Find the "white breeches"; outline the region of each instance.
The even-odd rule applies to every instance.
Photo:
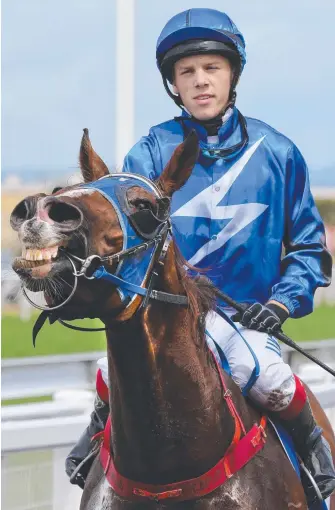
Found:
[[[255,366],[255,361],[246,343],[250,346],[258,360],[259,366],[259,376],[248,394],[257,404],[272,411],[280,411],[286,409],[293,398],[296,386],[291,367],[283,361],[278,341],[267,334],[247,329],[239,323],[234,323],[241,333],[244,341],[228,322],[215,312],[209,312],[206,321],[206,329],[214,340],[219,344],[225,355],[228,362],[233,380],[243,389],[248,382]],[[108,386],[108,371],[107,358],[102,358],[97,362],[104,380]],[[219,354],[211,338],[207,336],[208,344],[220,363]]]
[[[266,333],[262,333],[246,328],[239,323],[235,323],[243,338],[237,333],[227,321],[215,312],[210,312],[207,317],[206,328],[210,335],[221,347],[228,362],[233,380],[242,388],[247,384],[255,366],[255,361],[245,341],[249,344],[258,360],[259,366],[259,376],[249,393],[250,398],[263,407],[273,411],[280,411],[287,408],[293,398],[296,386],[291,367],[283,361],[279,344],[277,340]],[[207,337],[208,344],[219,360],[218,352],[211,339]],[[227,316],[233,315],[230,311]]]

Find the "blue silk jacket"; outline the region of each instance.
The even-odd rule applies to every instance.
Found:
[[[176,147],[191,129],[196,129],[201,149],[198,160],[187,183],[173,195],[171,210],[174,236],[183,255],[191,264],[201,268],[210,268],[205,274],[222,290],[240,302],[265,302],[271,298],[287,306],[292,317],[298,318],[311,312],[313,308],[313,296],[317,287],[330,285],[332,260],[325,243],[324,227],[310,191],[308,173],[304,159],[298,149],[289,139],[259,120],[242,117],[235,107],[233,113],[218,131],[218,143],[209,145],[205,128],[193,121],[185,111],[182,116],[153,127],[130,151],[125,159],[123,171],[137,173],[154,180],[161,174]],[[219,150],[233,148],[231,153],[222,155]],[[243,132],[243,122],[246,128]]]

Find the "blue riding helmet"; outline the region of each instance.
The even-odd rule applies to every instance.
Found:
[[[246,62],[245,42],[243,37],[234,23],[225,13],[213,9],[201,8],[194,8],[180,13],[170,19],[163,29],[157,41],[156,54],[157,65],[163,77],[164,84],[167,88],[166,79],[172,83],[173,75],[173,66],[176,61],[187,56],[198,54],[211,53],[219,53],[229,59],[235,72],[232,88],[233,92]]]

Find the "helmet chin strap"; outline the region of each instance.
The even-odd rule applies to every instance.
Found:
[[[162,76],[164,87],[169,96],[170,96],[177,106],[181,108],[183,107],[183,104],[180,95],[173,94],[168,84],[168,81],[166,77],[164,76]]]

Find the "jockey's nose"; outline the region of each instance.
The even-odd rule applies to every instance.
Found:
[[[194,78],[194,86],[198,88],[204,87],[204,86],[208,85],[208,77],[206,73],[203,69],[198,69],[195,71]]]
[[[82,224],[83,218],[82,213],[78,207],[62,200],[56,197],[47,197],[39,202],[37,209],[37,218],[52,225],[62,232],[69,232],[78,228]]]

